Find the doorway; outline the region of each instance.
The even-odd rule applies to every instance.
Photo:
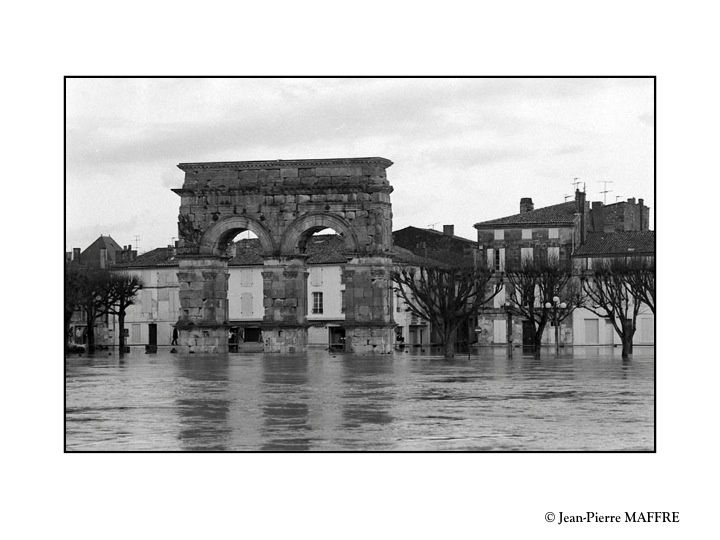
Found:
[[[528,353],[535,352],[534,347],[534,336],[535,330],[533,322],[528,320],[523,320],[522,325],[522,337],[523,351]]]
[[[345,328],[341,327],[328,327],[329,335],[329,347],[330,351],[344,351],[346,339],[345,334]]]

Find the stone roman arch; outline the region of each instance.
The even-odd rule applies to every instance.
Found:
[[[201,254],[224,256],[226,245],[240,232],[248,230],[256,234],[260,242],[263,252],[267,254],[272,254],[276,252],[275,244],[272,237],[265,227],[253,219],[243,216],[234,215],[225,218],[212,225],[202,236],[200,242],[199,250]]]
[[[348,253],[355,254],[359,253],[360,244],[356,233],[350,224],[342,217],[325,212],[313,212],[302,215],[289,225],[283,234],[280,253],[285,256],[291,256],[301,254],[308,237],[314,233],[327,228],[333,229],[344,239],[345,249]]]
[[[283,352],[301,351],[306,347],[307,326],[307,272],[303,247],[309,236],[320,229],[331,228],[343,237],[346,260],[342,273],[345,290],[345,329],[348,349],[357,352],[388,352],[393,345],[392,288],[390,279],[392,236],[391,186],[386,177],[386,169],[393,163],[381,157],[366,158],[190,163],[177,165],[185,174],[184,187],[172,190],[182,198],[178,220],[179,239],[178,252],[181,313],[178,324],[181,348],[198,352],[227,352],[227,260],[224,247],[239,232],[250,230],[258,236],[264,257],[263,286],[265,311],[263,325],[266,351]]]

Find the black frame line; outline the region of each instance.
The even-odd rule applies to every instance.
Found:
[[[654,229],[657,233],[657,75],[64,75],[63,80],[63,250],[62,256],[64,261],[67,235],[67,79],[272,79],[306,79],[323,78],[346,79],[632,79],[653,79],[653,161]],[[66,359],[63,352],[63,453],[69,454],[266,454],[456,454],[653,454],[657,452],[657,318],[654,316],[653,393],[653,450],[367,450],[311,450],[307,451],[289,450],[270,451],[266,450],[67,450],[67,387],[65,383],[67,376]]]

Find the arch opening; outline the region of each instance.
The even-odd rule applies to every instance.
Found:
[[[339,216],[330,214],[307,214],[294,221],[288,228],[283,236],[281,251],[283,255],[311,255],[313,250],[318,251],[323,245],[326,250],[332,248],[332,250],[340,254],[347,253],[357,253],[359,244],[356,235],[349,223]]]
[[[250,246],[261,256],[272,254],[275,250],[274,243],[271,236],[262,225],[246,217],[233,217],[219,222],[212,227],[203,235],[200,248],[202,253],[220,256],[232,256],[240,249]]]
[[[342,263],[346,262],[346,243],[343,233],[330,227],[315,226],[310,228],[299,236],[297,248],[298,252],[307,257],[308,264],[319,263]]]

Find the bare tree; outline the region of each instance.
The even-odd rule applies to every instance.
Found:
[[[631,265],[624,261],[615,260],[598,266],[582,276],[582,287],[588,299],[586,308],[597,315],[611,322],[622,343],[622,358],[626,359],[634,352],[632,343],[636,328],[636,321],[642,302],[633,293],[631,282],[634,271]]]
[[[565,308],[557,311],[556,325],[565,320],[578,307],[584,303],[580,288],[573,279],[569,265],[562,264],[555,257],[536,261],[532,259],[524,260],[517,268],[506,270],[506,278],[509,286],[506,295],[506,302],[511,313],[532,323],[533,329],[532,341],[534,354],[539,357],[544,329],[549,321],[553,320],[553,310],[545,308],[546,303],[555,304],[553,298],[558,297],[565,304]]]
[[[444,355],[446,359],[453,359],[455,351],[454,343],[457,329],[475,315],[480,306],[497,295],[502,286],[502,281],[490,286],[493,274],[485,268],[469,264],[444,265],[425,259],[422,264],[399,267],[392,275],[395,286],[395,290],[404,301],[409,312],[431,323],[439,333],[444,347]]]
[[[124,325],[126,313],[126,309],[135,303],[137,293],[143,286],[142,280],[138,277],[127,274],[113,274],[108,283],[109,290],[108,301],[109,299],[108,313],[116,314],[118,318],[119,334],[119,353],[122,357],[125,351],[125,336]]]
[[[95,351],[95,337],[94,328],[96,320],[108,313],[111,291],[110,284],[111,276],[108,270],[101,269],[81,269],[77,283],[77,290],[78,300],[77,307],[84,312],[87,329],[87,338],[88,352],[91,353]]]
[[[69,341],[69,330],[73,314],[78,310],[82,299],[82,290],[81,286],[83,278],[83,274],[77,265],[66,263],[64,278],[64,309],[65,351],[67,352]]]
[[[628,283],[634,298],[640,301],[644,304],[655,314],[655,265],[654,258],[649,259],[643,258],[628,263]]]

